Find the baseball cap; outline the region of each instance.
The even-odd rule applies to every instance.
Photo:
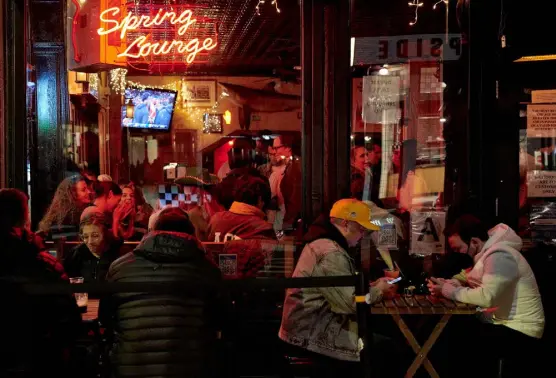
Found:
[[[368,230],[375,231],[380,230],[380,227],[372,223],[371,222],[371,208],[365,203],[355,199],[341,199],[334,204],[330,212],[330,217],[350,221],[357,223]]]

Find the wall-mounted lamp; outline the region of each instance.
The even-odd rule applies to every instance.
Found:
[[[133,119],[134,115],[134,105],[132,101],[132,99],[128,99],[128,101],[126,105],[126,118]]]
[[[230,111],[228,110],[226,110],[223,115],[223,119],[224,119],[226,125],[230,125],[232,120],[232,115]]]
[[[88,83],[88,74],[84,72],[76,72],[76,76],[75,81],[77,83]]]

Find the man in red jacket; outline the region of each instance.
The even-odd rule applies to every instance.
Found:
[[[270,201],[270,187],[268,181],[264,177],[248,174],[244,174],[236,179],[232,190],[234,201],[228,211],[221,212],[214,214],[210,221],[208,240],[212,242],[224,242],[234,240],[257,239],[268,239],[275,240],[276,236],[275,232],[271,224],[266,221],[263,209],[267,206]]]

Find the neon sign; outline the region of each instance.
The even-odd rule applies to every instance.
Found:
[[[121,12],[120,7],[115,7],[104,10],[100,15],[101,22],[105,23],[105,27],[98,28],[97,32],[100,36],[116,33],[123,39],[129,31],[144,30],[167,23],[171,24],[177,28],[177,35],[186,38],[161,41],[149,41],[150,35],[146,34],[139,36],[132,41],[128,42],[126,50],[117,56],[139,59],[154,55],[167,55],[176,52],[180,54],[186,55],[186,63],[191,64],[200,52],[213,50],[217,45],[217,41],[212,38],[206,38],[202,41],[198,38],[187,39],[185,36],[191,25],[196,23],[197,19],[193,17],[193,12],[188,9],[178,13],[161,9],[154,16],[146,15],[137,15],[130,11],[121,19],[117,19]]]

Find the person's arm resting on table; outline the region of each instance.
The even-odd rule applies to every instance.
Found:
[[[498,302],[498,298],[504,293],[506,289],[510,286],[518,279],[519,273],[517,263],[511,254],[503,251],[494,252],[484,260],[484,272],[481,285],[475,288],[463,287],[456,287],[452,282],[448,281],[442,286],[442,294],[447,298],[485,308],[495,307]]]
[[[353,314],[356,312],[355,293],[354,287],[332,287],[328,288],[320,288],[326,300],[330,303],[332,311],[339,314]],[[331,253],[326,255],[321,263],[321,269],[325,276],[343,276],[352,275],[350,263],[348,259],[341,253]],[[376,287],[372,287],[370,292],[372,304],[378,301],[382,298],[382,291]]]

